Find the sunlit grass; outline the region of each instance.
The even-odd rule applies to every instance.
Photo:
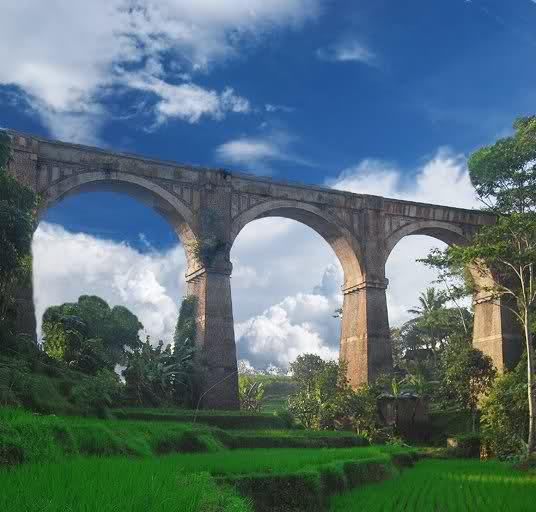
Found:
[[[18,467],[0,469],[0,511],[5,512],[65,512],[69,511],[92,512],[154,511],[161,512],[173,511],[178,512],[242,512],[248,510],[244,501],[231,491],[218,489],[211,476],[254,474],[289,474],[337,461],[348,461],[389,460],[389,452],[382,447],[357,447],[336,449],[258,449],[225,451],[195,454],[181,454],[135,459],[120,457],[72,457],[61,462],[46,464],[23,464]]]
[[[0,511],[5,512],[145,512],[249,512],[250,506],[232,490],[219,488],[208,473],[184,474],[176,464],[163,464],[156,458],[137,460],[118,458],[103,459],[87,458],[46,465],[29,464],[10,470],[0,470]]]
[[[414,511],[424,512],[433,511],[449,511],[462,512],[491,511],[520,512],[536,510],[536,474],[517,471],[506,464],[495,461],[463,460],[426,460],[418,463],[413,469],[404,471],[399,478],[363,487],[333,498],[331,504],[330,512],[348,512],[365,510],[369,512]]]
[[[230,453],[225,451],[212,453],[170,455],[160,458],[161,463],[179,467],[186,472],[207,471],[215,475],[257,473],[288,473],[311,466],[316,466],[336,461],[375,459],[379,458],[388,460],[389,456],[382,447],[335,448],[309,449],[304,450],[287,448],[253,449],[235,450]]]

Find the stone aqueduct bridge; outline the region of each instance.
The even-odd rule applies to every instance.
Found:
[[[344,274],[340,358],[347,363],[349,380],[354,386],[368,382],[379,373],[391,369],[392,363],[386,295],[385,265],[390,252],[403,237],[414,234],[428,235],[450,244],[465,244],[480,226],[494,222],[494,218],[481,212],[344,192],[322,187],[273,181],[269,179],[215,169],[195,167],[48,140],[11,131],[12,149],[11,174],[41,195],[43,210],[69,195],[92,190],[115,190],[133,195],[163,215],[175,230],[185,249],[187,262],[186,280],[188,293],[198,297],[198,372],[201,392],[205,392],[204,407],[237,408],[237,368],[230,280],[232,270],[230,251],[236,237],[248,223],[263,217],[283,217],[296,220],[312,228],[330,244],[342,265]],[[518,358],[520,348],[515,328],[505,309],[477,294],[475,302],[474,345],[490,355],[499,369],[509,366]],[[26,328],[35,324],[31,290],[22,291],[20,305]]]

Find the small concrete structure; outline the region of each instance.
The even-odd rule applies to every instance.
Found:
[[[392,362],[386,294],[385,264],[392,250],[402,238],[413,234],[428,235],[450,244],[466,244],[480,226],[496,222],[493,216],[482,212],[345,192],[317,186],[275,181],[265,178],[223,170],[189,166],[44,139],[10,130],[12,142],[11,174],[41,195],[43,210],[72,194],[94,190],[111,190],[127,193],[139,199],[165,217],[174,229],[185,250],[187,263],[186,277],[188,293],[198,297],[198,373],[201,391],[206,392],[203,403],[206,408],[237,408],[236,354],[230,280],[231,273],[230,250],[238,234],[250,222],[263,217],[283,217],[296,220],[312,228],[330,244],[342,265],[344,276],[343,292],[344,296],[339,357],[347,363],[349,381],[354,386],[369,382],[379,374],[391,370]],[[510,366],[517,360],[521,351],[520,337],[508,311],[479,293],[475,299],[474,345],[490,356],[499,369]],[[28,331],[36,331],[30,290],[21,290],[21,325]]]
[[[397,397],[389,394],[382,394],[378,399],[378,413],[380,424],[396,428],[397,432],[406,439],[413,440],[421,440],[424,433],[428,431],[430,426],[430,420],[428,410],[428,402],[417,395],[412,393],[404,393]]]

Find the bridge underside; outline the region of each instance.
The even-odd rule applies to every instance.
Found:
[[[372,381],[380,374],[392,370],[392,360],[386,294],[385,264],[391,251],[402,238],[414,234],[426,234],[450,244],[466,244],[481,225],[493,223],[496,219],[481,212],[349,193],[320,187],[277,182],[267,179],[219,170],[192,167],[47,140],[10,131],[13,155],[9,172],[40,195],[45,209],[66,196],[85,190],[99,190],[112,188],[135,196],[165,216],[183,243],[186,252],[188,293],[198,298],[197,333],[198,354],[196,358],[198,393],[205,408],[238,409],[237,365],[230,283],[231,272],[230,251],[237,234],[251,221],[268,216],[282,216],[302,222],[316,231],[330,244],[341,263],[344,274],[340,351],[340,358],[348,364],[348,381],[355,387]],[[473,345],[490,355],[499,370],[512,366],[519,358],[522,348],[520,329],[507,309],[478,293],[475,297]],[[19,307],[18,330],[35,336],[35,320],[31,288],[20,289],[17,299]]]

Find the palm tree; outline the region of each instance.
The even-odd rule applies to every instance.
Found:
[[[416,316],[403,325],[401,329],[401,334],[405,340],[409,348],[426,348],[431,350],[435,354],[436,349],[442,346],[448,337],[453,331],[453,315],[451,310],[444,305],[448,302],[448,297],[443,291],[439,291],[432,287],[428,287],[419,297],[419,305],[409,309],[408,312]]]
[[[408,309],[408,313],[414,314],[423,317],[442,308],[448,300],[444,293],[432,287],[428,287],[425,292],[420,293],[419,300],[420,306],[416,306],[412,308]]]

